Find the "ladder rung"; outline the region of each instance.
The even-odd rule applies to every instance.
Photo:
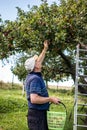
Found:
[[[87,96],[87,94],[82,93],[78,93],[78,95],[85,96]]]
[[[87,75],[80,75],[80,74],[77,76],[82,77],[87,77]]]
[[[87,84],[78,84],[78,86],[87,86]]]
[[[87,114],[77,114],[77,116],[87,116]]]
[[[84,68],[82,69],[87,68],[87,66],[79,66],[79,68],[77,69]]]
[[[87,106],[87,104],[77,104],[83,106]]]
[[[87,58],[83,57],[79,57],[79,60],[87,60]]]
[[[76,125],[76,126],[81,127],[87,127],[87,125],[78,125],[80,124]]]
[[[79,51],[87,52],[87,49],[79,49]]]

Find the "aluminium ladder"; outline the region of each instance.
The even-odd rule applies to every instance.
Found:
[[[80,97],[78,96],[87,96],[87,94],[83,93],[79,93],[78,88],[79,88],[79,84],[80,85],[87,87],[87,84],[79,83],[79,80],[81,76],[87,78],[87,75],[84,74],[84,69],[87,69],[87,64],[86,66],[82,66],[81,64],[83,61],[87,61],[87,49],[80,49],[79,45],[77,45],[76,54],[76,72],[75,87],[75,94],[74,109],[74,121],[73,130],[79,130],[79,129],[81,126],[83,130],[85,127],[85,130],[87,130],[87,125],[82,125],[78,123],[78,117],[86,117],[87,115],[87,114],[80,114],[78,111],[79,106],[83,106],[87,107],[87,103],[85,104],[83,104],[79,103],[79,101]],[[85,53],[84,55],[85,55],[83,58],[83,54],[81,57],[81,52],[82,54]],[[83,72],[79,71],[82,69],[83,69]]]

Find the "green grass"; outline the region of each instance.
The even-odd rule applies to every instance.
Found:
[[[27,109],[28,109],[27,105],[26,96],[22,96],[22,92],[21,90],[11,89],[10,90],[6,89],[0,89],[0,130],[28,130],[27,123]],[[71,111],[73,107],[74,97],[73,93],[71,91],[61,90],[56,91],[54,90],[49,90],[49,95],[57,97],[59,97],[64,104],[66,105],[67,111],[68,112],[66,121],[65,125],[64,130],[73,130],[73,112],[71,117],[70,115]],[[64,107],[60,105],[56,106],[58,105],[52,105],[51,108],[52,110],[55,109],[55,111],[65,111]],[[84,129],[78,129],[81,130],[86,130]]]
[[[27,103],[26,98],[22,96],[21,91],[22,90],[6,90],[0,89],[0,128],[3,128],[1,129],[0,130],[28,130],[27,125]]]
[[[28,130],[27,125],[26,116],[26,112],[18,111],[20,112],[16,112],[4,113],[0,114],[0,128],[2,128],[2,130]]]

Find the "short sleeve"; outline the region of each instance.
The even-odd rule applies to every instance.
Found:
[[[35,80],[34,78],[30,84],[30,93],[42,94],[41,93],[41,82],[39,78],[35,78]]]

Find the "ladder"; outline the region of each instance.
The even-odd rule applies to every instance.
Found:
[[[76,70],[75,85],[75,92],[74,107],[74,121],[73,130],[79,130],[80,127],[82,127],[82,130],[85,128],[86,129],[87,129],[87,125],[81,125],[79,122],[78,124],[78,119],[79,117],[83,118],[81,117],[86,117],[87,115],[87,114],[83,113],[85,114],[81,113],[81,115],[78,110],[79,107],[82,106],[87,107],[87,102],[86,104],[82,103],[79,103],[80,96],[87,96],[87,94],[85,93],[79,93],[78,88],[79,84],[80,85],[87,87],[87,84],[79,83],[79,79],[82,77],[83,77],[87,78],[87,75],[84,74],[84,69],[87,69],[87,65],[82,66],[82,64],[81,66],[82,62],[87,61],[87,56],[86,58],[87,54],[87,49],[80,49],[79,45],[77,45],[76,52]],[[81,70],[81,69],[83,69],[82,73]]]

